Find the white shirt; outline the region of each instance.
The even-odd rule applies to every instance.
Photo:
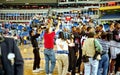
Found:
[[[56,42],[57,50],[68,50],[68,45],[66,41],[65,40],[57,39],[56,38]]]

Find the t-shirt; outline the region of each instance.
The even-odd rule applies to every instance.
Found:
[[[44,36],[44,47],[47,48],[53,48],[54,46],[54,42],[55,32],[50,32],[52,33],[45,33]]]
[[[68,45],[66,41],[65,40],[57,39],[56,42],[57,50],[68,50]],[[62,48],[60,46],[61,44]]]

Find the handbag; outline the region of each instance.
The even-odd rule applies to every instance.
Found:
[[[95,40],[94,40],[95,52],[94,56],[93,57],[94,61],[95,59],[100,60],[101,60],[101,53],[97,50],[96,49]]]
[[[85,55],[83,55],[82,60],[82,61],[86,63],[87,62],[89,62],[89,57]]]

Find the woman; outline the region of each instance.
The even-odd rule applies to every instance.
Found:
[[[57,56],[58,68],[58,75],[66,75],[67,74],[68,66],[68,45],[66,41],[64,40],[64,36],[63,32],[61,32],[59,33],[59,37],[56,41],[57,50],[57,54],[56,58]]]
[[[37,30],[37,33],[35,34],[34,30],[32,30],[28,33],[30,34],[31,41],[33,48],[34,59],[33,68],[33,72],[39,72],[40,70],[40,65],[39,67],[40,63],[40,59],[41,60],[40,56],[39,51],[38,43],[36,39],[40,36],[41,30]]]

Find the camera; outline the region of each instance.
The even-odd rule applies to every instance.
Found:
[[[45,26],[41,26],[41,29],[46,29],[48,27]]]

